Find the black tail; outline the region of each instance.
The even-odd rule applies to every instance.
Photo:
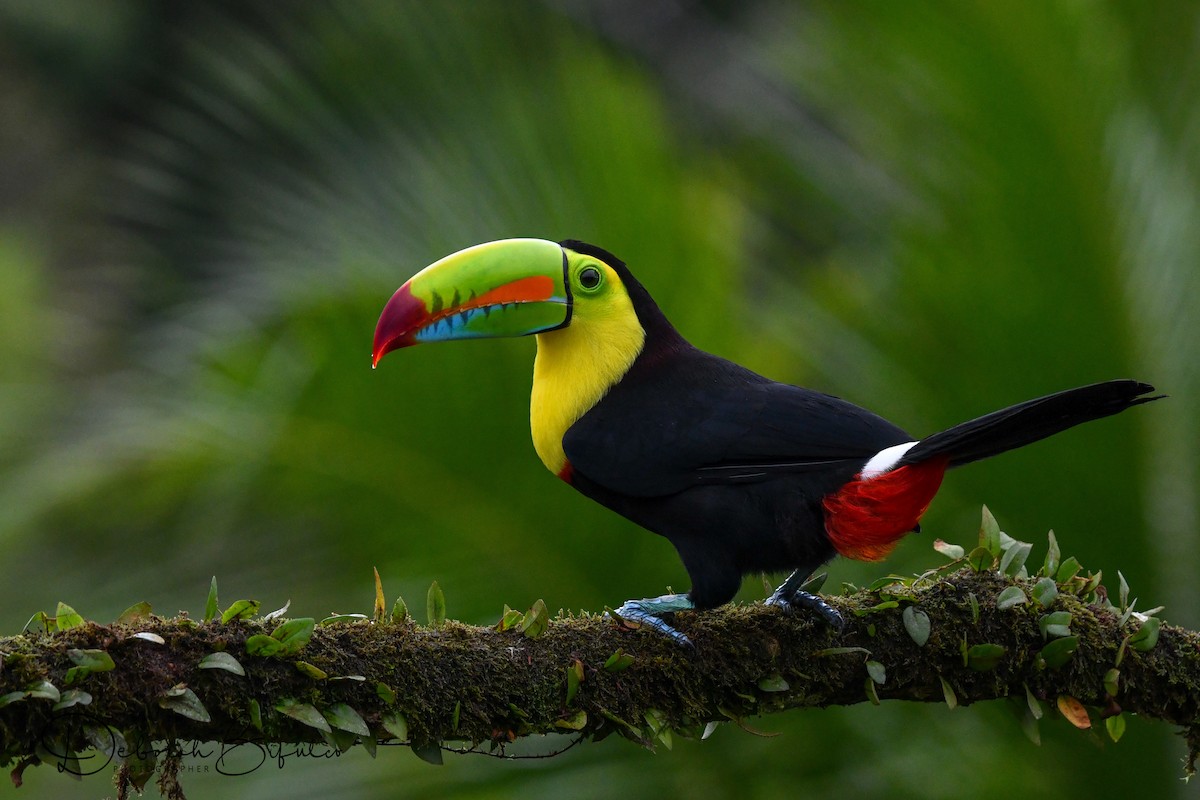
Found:
[[[937,456],[949,456],[951,467],[962,465],[1032,443],[1082,423],[1112,415],[1139,404],[1159,399],[1164,395],[1144,396],[1156,390],[1151,385],[1131,380],[1114,380],[1059,392],[1012,406],[961,424],[923,439],[906,453],[896,466],[921,462]]]

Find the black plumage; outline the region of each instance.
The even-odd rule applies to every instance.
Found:
[[[578,491],[673,542],[693,582],[688,597],[699,609],[727,603],[738,590],[742,576],[748,572],[795,570],[804,576],[835,555],[826,501],[854,482],[868,460],[883,449],[913,441],[913,437],[883,418],[839,398],[770,380],[743,367],[693,347],[675,329],[621,260],[597,247],[569,239],[562,246],[602,260],[618,272],[646,335],[644,348],[624,377],[568,430],[563,440],[572,484]],[[1151,386],[1133,381],[1114,381],[1062,392],[1005,409],[930,436],[913,446],[894,467],[938,462],[938,469],[963,464],[1030,443],[1080,423],[1112,414],[1150,399]],[[895,537],[915,527],[915,517]]]

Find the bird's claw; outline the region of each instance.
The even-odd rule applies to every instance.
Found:
[[[687,636],[670,625],[658,614],[665,613],[651,601],[641,600],[631,600],[626,602],[606,616],[616,618],[618,622],[631,624],[636,627],[647,626],[667,636],[680,645],[694,649],[694,644]]]
[[[792,592],[785,592],[782,587],[765,600],[766,605],[778,607],[790,614],[799,609],[806,609],[814,611],[831,627],[839,634],[845,629],[845,621],[840,613],[818,595],[800,590]]]

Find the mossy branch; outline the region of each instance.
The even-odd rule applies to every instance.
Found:
[[[1200,734],[1200,634],[1163,624],[1149,643],[1140,618],[1104,602],[1103,590],[1082,578],[1061,584],[1049,603],[1035,581],[965,566],[950,574],[887,582],[831,600],[849,622],[840,636],[802,613],[791,616],[761,605],[735,605],[704,613],[679,613],[674,622],[696,645],[691,651],[654,632],[626,630],[602,616],[561,617],[523,633],[516,614],[505,631],[448,621],[431,628],[402,621],[348,620],[314,627],[292,624],[282,636],[280,621],[234,619],[228,622],[142,616],[117,624],[82,623],[54,633],[30,633],[0,639],[0,762],[16,766],[14,781],[30,762],[66,759],[116,730],[131,752],[136,741],[327,742],[336,747],[391,738],[406,739],[418,754],[434,760],[444,742],[504,744],[530,734],[563,733],[593,738],[615,732],[650,746],[675,734],[699,734],[707,724],[798,708],[897,700],[962,704],[1013,697],[1033,708],[1047,701],[1082,726],[1125,711],[1184,727],[1194,757]],[[299,630],[302,636],[272,655],[251,655],[274,631],[276,642]],[[125,766],[122,780],[136,780],[137,758]],[[1077,636],[1077,647],[1046,646]]]

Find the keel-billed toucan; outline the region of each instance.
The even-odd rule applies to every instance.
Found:
[[[800,589],[810,572],[837,554],[864,560],[880,560],[917,524],[939,487],[945,470],[1037,441],[1082,422],[1110,415],[1151,399],[1152,386],[1130,380],[1116,380],[1064,391],[1003,409],[917,441],[881,417],[836,397],[770,380],[736,364],[692,347],[675,329],[622,261],[600,248],[573,240],[510,239],[477,245],[445,257],[411,277],[386,303],[374,334],[373,364],[395,348],[448,339],[538,335],[531,403],[531,429],[536,452],[548,469],[585,495],[667,539],[675,546],[693,583],[688,593],[625,602],[616,612],[621,619],[653,627],[686,643],[687,639],[660,617],[675,610],[713,608],[732,600],[746,573],[792,571],[767,602],[785,609],[810,608],[840,629],[841,616],[820,598]]]

